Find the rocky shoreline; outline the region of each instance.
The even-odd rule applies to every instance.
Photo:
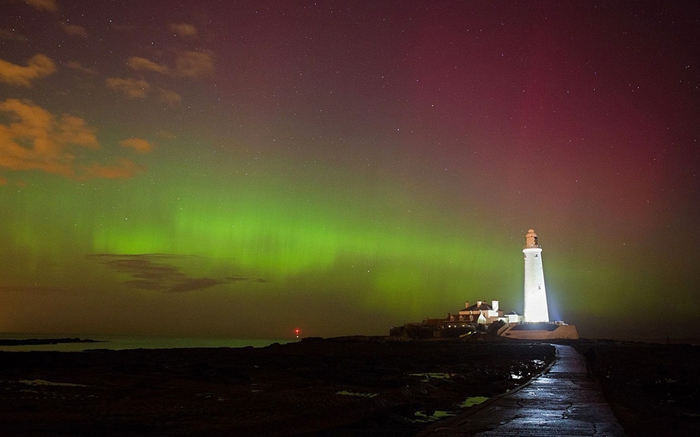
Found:
[[[0,435],[256,435],[265,436],[300,435],[363,435],[410,436],[442,416],[458,412],[470,398],[487,398],[518,386],[539,372],[554,359],[554,349],[550,345],[451,341],[408,342],[353,337],[332,339],[305,339],[298,343],[234,349],[100,350],[81,352],[0,352]]]
[[[276,344],[261,348],[94,350],[82,352],[0,352],[0,435],[31,436],[105,435],[229,436],[233,435],[282,436],[411,436],[442,417],[476,408],[468,406],[517,388],[544,370],[555,358],[554,346],[544,343],[526,343],[483,337],[468,340],[397,341],[378,337],[312,338],[285,345]],[[596,374],[615,413],[630,436],[655,435],[660,429],[674,429],[674,435],[697,435],[698,389],[698,347],[583,341],[569,342],[583,353],[590,347],[597,348]]]

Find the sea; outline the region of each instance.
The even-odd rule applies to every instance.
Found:
[[[0,340],[59,339],[74,338],[94,340],[96,342],[65,343],[33,345],[18,345],[14,346],[0,345],[0,351],[18,352],[41,351],[76,352],[97,349],[120,350],[135,349],[162,349],[185,348],[221,348],[264,347],[276,343],[282,344],[300,341],[296,338],[278,339],[251,339],[229,338],[183,337],[137,336],[104,335],[48,334],[0,333]]]

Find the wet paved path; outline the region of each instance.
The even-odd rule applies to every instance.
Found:
[[[617,421],[605,399],[599,384],[586,376],[585,359],[570,346],[554,345],[557,349],[557,360],[551,369],[518,390],[495,399],[474,412],[468,412],[449,420],[440,422],[422,431],[419,436],[423,437],[432,436],[446,437],[461,436],[625,436],[624,431]]]

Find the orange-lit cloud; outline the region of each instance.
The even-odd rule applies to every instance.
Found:
[[[98,72],[95,70],[84,66],[80,63],[75,61],[68,61],[65,65],[69,68],[73,70],[88,74],[95,74]]]
[[[178,54],[175,61],[176,63],[177,74],[180,76],[195,78],[208,75],[212,73],[214,68],[213,61],[213,56],[210,52],[185,51]]]
[[[117,178],[130,177],[142,170],[132,162],[127,160],[121,160],[111,166],[104,166],[97,164],[88,167],[76,163],[77,159],[76,153],[82,150],[99,150],[100,146],[95,134],[96,129],[87,125],[83,119],[70,115],[55,116],[42,108],[27,101],[8,99],[0,103],[0,113],[9,114],[9,124],[0,124],[0,168],[18,171],[36,170],[77,179],[87,179],[96,177],[107,178]]]
[[[4,29],[0,28],[0,40],[17,41],[27,41],[27,37],[20,33],[17,28],[8,29]]]
[[[138,138],[131,138],[123,140],[118,143],[123,147],[132,149],[139,153],[148,153],[152,151],[155,146],[150,142],[146,140]]]
[[[146,80],[127,78],[107,78],[106,83],[107,87],[114,90],[123,92],[128,98],[146,98],[149,94],[151,90],[151,86]],[[177,105],[182,101],[182,97],[176,92],[163,88],[159,88],[155,91],[157,96],[160,101],[172,106]]]
[[[209,74],[214,70],[212,54],[208,52],[190,51],[182,51],[177,53],[175,60],[175,67],[173,72],[165,65],[154,62],[145,58],[133,56],[128,59],[127,65],[131,70],[138,71],[151,71],[163,74],[167,74],[172,73],[177,76],[195,78]],[[120,79],[133,81],[133,79]]]
[[[58,10],[58,6],[57,5],[56,0],[23,0],[25,3],[38,10],[46,10],[44,11],[54,12]]]
[[[105,79],[107,87],[114,90],[123,92],[127,96],[131,98],[145,98],[150,90],[150,84],[144,80],[133,79],[129,78],[118,78],[113,77]]]
[[[64,31],[69,35],[84,37],[88,37],[88,32],[83,26],[65,24],[62,26]]]
[[[56,71],[55,63],[45,55],[38,54],[30,58],[26,67],[24,66],[13,64],[4,60],[0,59],[0,82],[27,87],[31,87],[33,80],[50,75]]]
[[[197,28],[193,25],[182,23],[174,23],[169,25],[169,29],[174,33],[179,36],[193,37],[197,35]]]
[[[74,176],[75,172],[73,167],[74,155],[68,151],[69,147],[76,146],[91,149],[98,149],[99,145],[94,134],[95,129],[88,127],[84,121],[77,117],[67,115],[57,118],[47,111],[38,106],[14,99],[10,99],[0,103],[0,111],[11,114],[12,122],[8,125],[0,125],[0,166],[13,170],[38,170],[70,177]]]
[[[179,94],[173,91],[162,88],[158,90],[160,100],[172,106],[179,104],[183,98]]]
[[[128,67],[132,69],[137,71],[142,70],[152,71],[164,74],[168,73],[168,67],[154,62],[144,58],[138,57],[130,57],[127,63]]]
[[[144,169],[130,160],[126,159],[120,159],[117,164],[109,166],[105,166],[101,164],[94,164],[85,170],[85,172],[78,178],[82,180],[94,178],[115,179],[121,179],[130,178],[141,172]]]
[[[0,185],[7,185],[8,182],[6,178],[0,177]]]

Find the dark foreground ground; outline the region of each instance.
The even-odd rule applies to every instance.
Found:
[[[194,349],[67,352],[0,352],[0,435],[108,435],[281,436],[285,435],[406,436],[415,434],[445,411],[457,411],[468,398],[478,396],[489,397],[513,388],[539,372],[554,358],[554,348],[545,344],[525,344],[447,341],[405,342],[353,338],[349,339],[307,339],[295,344],[269,346],[265,348],[219,349]]]
[[[583,354],[592,346],[595,350],[595,378],[600,382],[607,400],[618,420],[629,437],[670,435],[679,436],[700,436],[700,347],[686,344],[651,344],[627,342],[581,340],[572,344]]]
[[[129,435],[266,436],[407,436],[414,435],[445,412],[459,412],[472,397],[491,397],[517,387],[543,370],[554,357],[554,348],[547,344],[503,342],[426,341],[400,342],[374,338],[349,338],[341,339],[307,339],[299,343],[262,348],[95,351],[70,353],[48,352],[0,352],[0,436],[77,435],[123,436]],[[596,351],[595,372],[615,413],[629,436],[678,435],[700,435],[700,348],[683,345],[580,341],[572,343],[582,354],[593,345]]]

